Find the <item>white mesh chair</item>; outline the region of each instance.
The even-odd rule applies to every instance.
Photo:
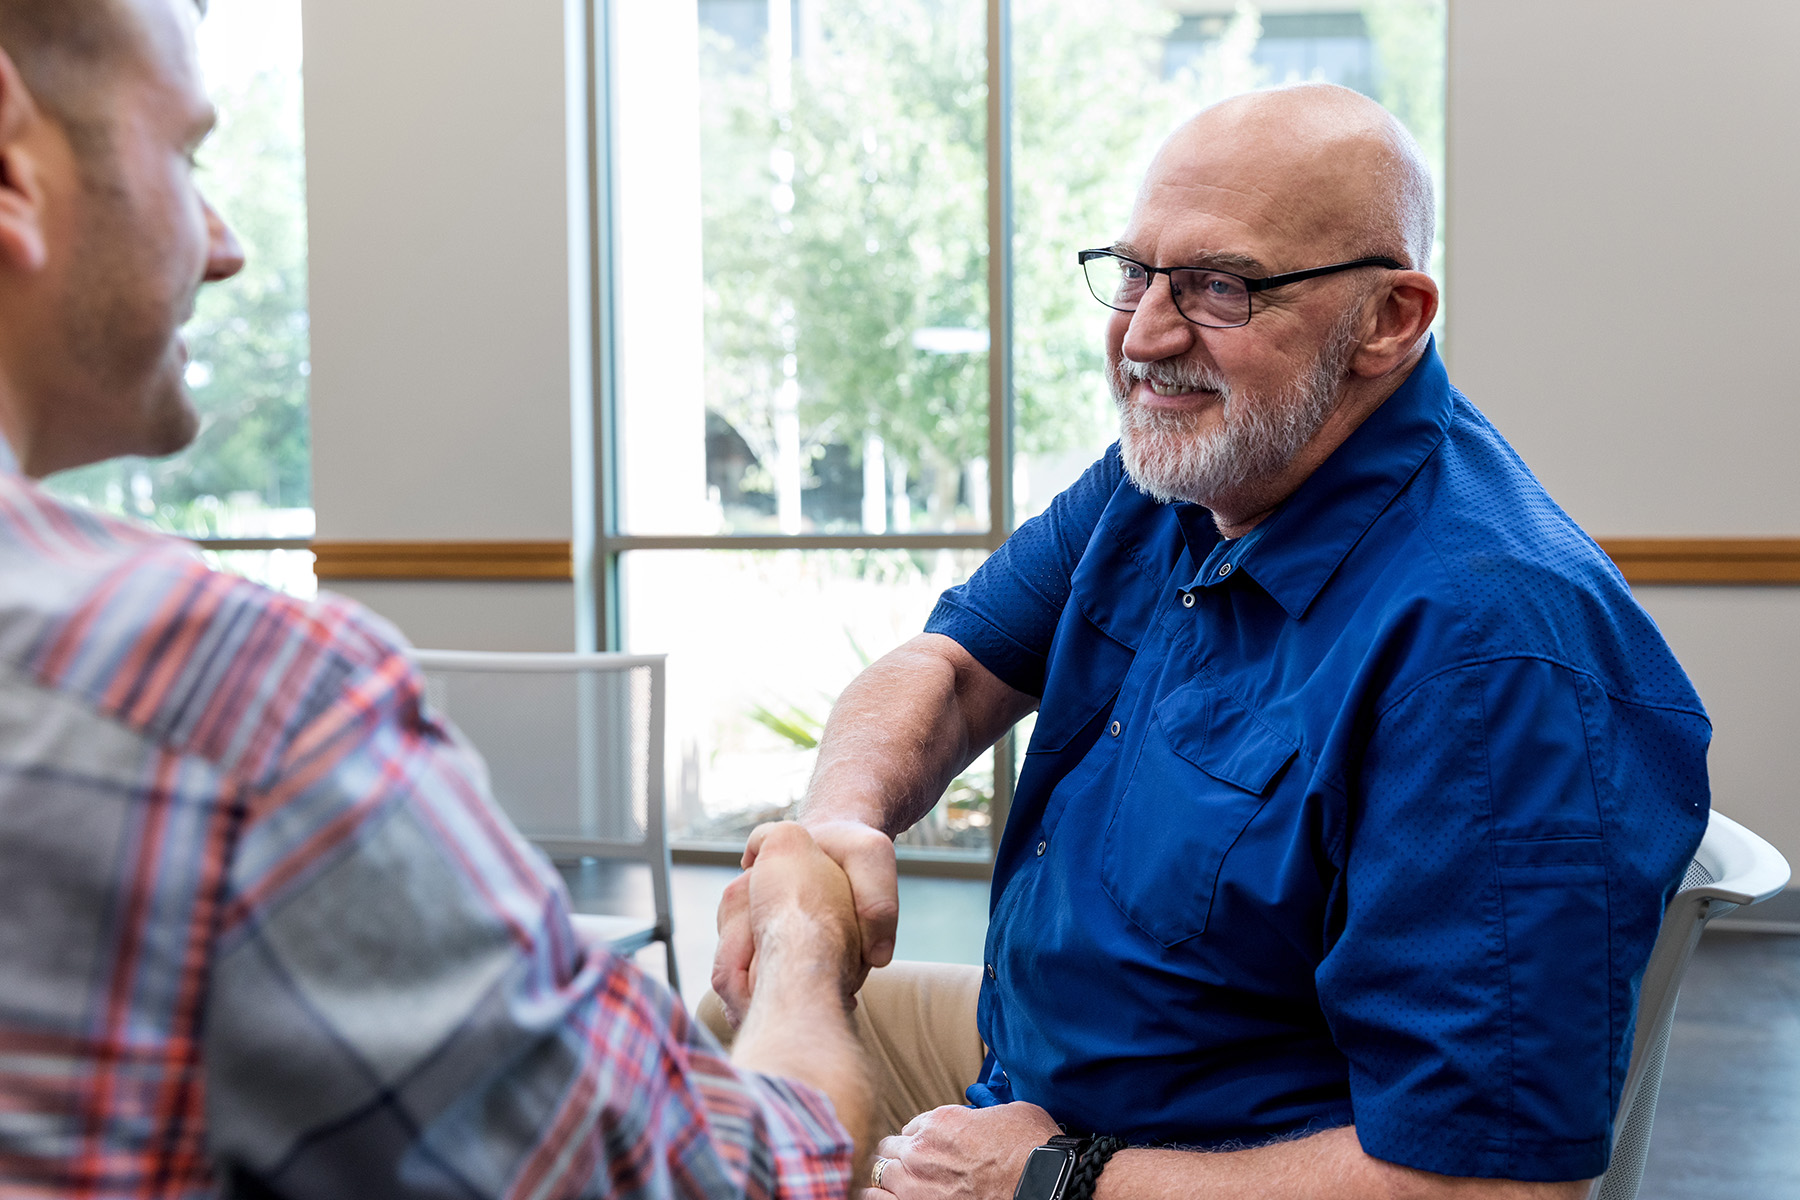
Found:
[[[626,955],[657,941],[664,944],[670,988],[679,993],[669,888],[670,857],[665,831],[664,761],[665,655],[416,651],[416,659],[425,677],[427,702],[449,716],[487,760],[493,796],[523,833],[555,861],[622,860],[648,866],[654,917],[577,913],[576,928]]]
[[[1678,990],[1684,973],[1707,922],[1737,908],[1765,900],[1782,890],[1790,878],[1790,866],[1774,847],[1744,827],[1715,811],[1710,816],[1704,837],[1675,896],[1670,901],[1643,978],[1633,1047],[1616,1123],[1614,1145],[1607,1172],[1592,1184],[1588,1200],[1634,1200],[1642,1178]]]

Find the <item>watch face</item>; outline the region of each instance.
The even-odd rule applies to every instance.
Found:
[[[1029,1156],[1015,1193],[1015,1200],[1056,1200],[1060,1195],[1070,1167],[1071,1154],[1066,1150],[1050,1147],[1036,1147]]]

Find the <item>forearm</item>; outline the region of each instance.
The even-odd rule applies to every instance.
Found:
[[[872,1104],[867,1071],[844,998],[841,967],[812,952],[819,934],[809,913],[793,912],[765,932],[758,949],[756,994],[733,1045],[733,1062],[746,1069],[795,1080],[816,1088],[831,1099],[840,1120],[856,1141],[858,1167],[868,1160]]]
[[[801,821],[810,825],[833,820],[858,820],[895,836],[923,817],[961,771],[1036,705],[1033,699],[1004,685],[950,638],[925,633],[870,665],[839,697],[821,738],[816,767],[802,807]]]
[[[1126,1150],[1116,1154],[1103,1171],[1095,1195],[1097,1200],[1206,1200],[1255,1196],[1262,1200],[1580,1200],[1587,1192],[1587,1183],[1538,1183],[1451,1177],[1400,1166],[1374,1158],[1363,1151],[1351,1126],[1299,1139],[1243,1150],[1206,1153],[1174,1150]]]

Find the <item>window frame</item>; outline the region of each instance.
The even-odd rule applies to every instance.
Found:
[[[621,556],[638,551],[757,550],[997,550],[1014,529],[1013,232],[1011,0],[986,0],[987,133],[986,142],[989,370],[988,387],[988,529],[983,533],[634,535],[619,531],[616,455],[620,449],[615,341],[617,302],[612,285],[618,253],[617,184],[614,168],[619,106],[611,67],[617,47],[613,0],[589,0],[586,5],[588,60],[589,295],[593,360],[593,545],[591,565],[580,585],[590,597],[594,646],[612,652],[623,648],[619,578]],[[1010,808],[1018,756],[1013,733],[1009,732],[994,746],[995,766],[989,845],[985,856],[900,846],[899,857],[903,872],[988,878]],[[674,849],[682,861],[737,863],[737,852],[677,843]]]

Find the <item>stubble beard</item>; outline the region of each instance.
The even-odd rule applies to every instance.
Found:
[[[127,183],[116,170],[110,138],[96,142],[82,164],[86,207],[74,250],[64,328],[76,368],[69,379],[81,395],[77,403],[83,412],[84,456],[90,460],[124,454],[160,457],[185,449],[199,433],[200,421],[184,381],[185,366],[177,335],[194,296],[167,295],[161,264],[142,252],[143,233]]]
[[[1137,363],[1123,358],[1108,364],[1108,380],[1121,421],[1121,449],[1125,469],[1137,488],[1161,503],[1188,501],[1212,508],[1215,501],[1238,494],[1280,474],[1319,432],[1339,404],[1342,384],[1357,346],[1361,305],[1352,307],[1332,330],[1312,364],[1285,387],[1267,396],[1235,388],[1219,373],[1204,364],[1176,362]],[[1204,389],[1218,393],[1224,426],[1210,432],[1203,431],[1207,413],[1153,410],[1130,400],[1131,385],[1142,380],[1166,389]]]

